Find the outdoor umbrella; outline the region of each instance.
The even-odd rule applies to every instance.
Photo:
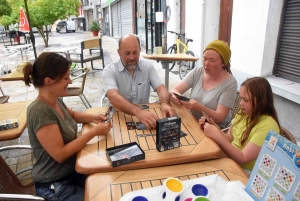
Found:
[[[26,16],[23,9],[22,8],[21,6],[20,9],[20,15],[19,30],[20,32],[29,33],[30,31],[29,24]]]
[[[19,27],[19,31],[26,33],[30,32],[30,37],[33,47],[34,54],[36,59],[37,57],[35,45],[35,40],[30,23],[29,10],[28,12],[27,2],[28,1],[24,0],[26,9],[28,16],[28,21],[27,18],[23,9],[22,8],[21,6],[20,9],[20,18]]]

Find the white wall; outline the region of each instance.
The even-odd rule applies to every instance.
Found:
[[[231,51],[232,49],[231,65],[232,71],[240,86],[243,81],[249,77],[258,76],[266,77],[271,84],[274,96],[275,107],[277,111],[281,125],[285,127],[298,139],[300,139],[300,130],[299,132],[300,119],[299,115],[300,111],[300,84],[287,80],[273,76],[272,73],[274,66],[277,44],[279,35],[280,19],[283,6],[283,0],[234,0],[232,20],[231,41]]]
[[[193,51],[196,57],[200,59],[196,64],[196,66],[202,66],[202,53],[204,48],[209,42],[218,38],[219,17],[220,11],[220,0],[198,0],[196,1],[186,0],[186,10],[185,33],[187,38],[193,39],[193,42],[189,42],[189,49]],[[168,4],[171,8],[171,16],[170,20],[167,25],[168,31],[173,31],[180,32],[179,26],[180,20],[180,15],[173,12],[179,9],[179,4],[177,0],[169,0],[169,4]],[[173,34],[168,33],[167,38],[168,47],[175,43],[174,42],[177,37]]]
[[[249,1],[241,0],[235,0],[233,7],[232,21],[231,40],[231,48],[232,52],[231,61],[231,67],[240,71],[255,76],[260,76],[264,50],[268,15],[269,0],[253,0]]]

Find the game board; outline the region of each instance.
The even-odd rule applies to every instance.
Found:
[[[256,200],[277,201],[300,201],[300,155],[299,153],[300,147],[283,137],[272,131],[269,131],[256,162],[250,177],[246,186],[246,190],[251,197]]]
[[[254,201],[244,190],[245,186],[239,181],[227,181],[215,173],[214,175],[207,176],[189,180],[181,181],[183,185],[183,192],[176,197],[175,201],[192,201],[193,198],[197,196],[202,196],[206,197],[211,201]],[[164,181],[164,185],[155,187],[138,190],[130,192],[124,195],[119,201],[168,201],[171,199],[167,199],[168,195],[168,190]]]

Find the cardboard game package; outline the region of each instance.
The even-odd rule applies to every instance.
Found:
[[[159,152],[163,151],[176,148],[180,146],[180,140],[181,122],[181,118],[177,116],[173,117],[165,118],[162,119],[158,119],[156,123],[156,147]]]
[[[246,189],[247,193],[255,200],[271,200],[300,201],[300,147],[281,136],[272,131],[269,131],[256,162],[247,184]]]

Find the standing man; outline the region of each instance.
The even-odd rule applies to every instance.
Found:
[[[130,34],[122,36],[119,40],[119,46],[118,53],[121,59],[106,67],[103,72],[104,87],[106,95],[113,106],[126,113],[135,116],[148,128],[155,128],[156,124],[157,116],[149,111],[143,110],[136,106],[135,104],[149,103],[150,91],[150,85],[157,94],[158,94],[162,112],[164,117],[176,116],[175,110],[170,105],[170,97],[168,91],[161,81],[154,67],[149,61],[139,58],[141,50],[140,45],[140,39],[135,35]]]

